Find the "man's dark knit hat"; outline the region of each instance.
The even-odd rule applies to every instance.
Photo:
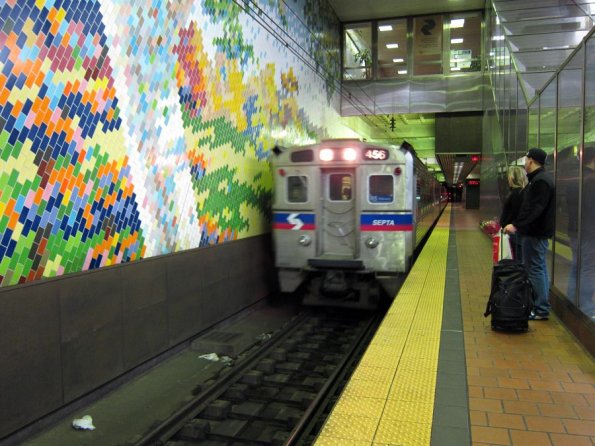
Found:
[[[539,148],[531,148],[528,152],[526,156],[533,159],[534,160],[541,165],[545,165],[547,154],[545,151]]]

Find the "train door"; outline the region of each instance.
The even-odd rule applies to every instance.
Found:
[[[357,254],[356,231],[356,200],[355,169],[326,169],[322,171],[322,179],[321,216],[320,241],[321,255],[330,257],[355,258]]]

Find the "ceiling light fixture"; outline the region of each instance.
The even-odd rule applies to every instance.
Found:
[[[460,162],[455,162],[454,165],[453,179],[453,183],[457,183],[459,181],[459,177],[461,173],[463,166],[464,163]]]
[[[384,32],[388,31],[392,31],[393,29],[392,25],[379,25],[378,28],[379,31]]]
[[[397,43],[388,43],[387,45],[386,43],[386,48],[389,49],[394,49],[399,47],[399,44]]]
[[[450,22],[450,28],[460,28],[464,27],[465,19],[461,18],[462,19],[452,19]]]
[[[550,50],[565,49],[569,49],[570,47],[570,45],[562,45],[560,46],[551,46],[553,47],[545,46],[544,45],[543,50]]]
[[[404,62],[404,59],[402,58],[395,58],[391,61],[393,61],[393,63],[400,63]]]
[[[462,38],[454,38],[452,39],[451,40],[451,44],[458,44],[463,43],[464,39]]]

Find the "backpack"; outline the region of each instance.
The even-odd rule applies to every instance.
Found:
[[[484,317],[492,314],[491,325],[493,330],[524,332],[528,331],[528,318],[533,308],[534,292],[525,267],[522,263],[514,260],[506,259],[493,266],[491,290]]]

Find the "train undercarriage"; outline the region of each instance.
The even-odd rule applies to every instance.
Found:
[[[402,282],[403,275],[395,274],[388,276],[379,276],[374,272],[355,271],[330,269],[310,271],[306,280],[305,294],[302,301],[304,305],[319,306],[327,306],[373,310],[377,309],[391,302]]]

